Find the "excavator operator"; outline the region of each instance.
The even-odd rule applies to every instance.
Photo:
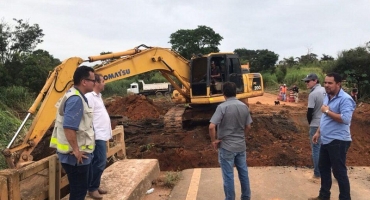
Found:
[[[216,94],[217,92],[216,86],[217,82],[221,82],[222,82],[219,68],[216,66],[214,61],[212,61],[211,64],[211,90],[212,94]],[[221,83],[217,83],[219,84]]]

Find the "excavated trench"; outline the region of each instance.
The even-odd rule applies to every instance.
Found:
[[[208,133],[208,122],[193,123],[185,124],[185,129],[177,131],[173,133],[167,133],[163,126],[163,115],[174,105],[167,98],[162,98],[148,99],[142,96],[135,96],[119,97],[108,99],[106,103],[108,111],[111,115],[120,115],[124,116],[122,122],[125,126],[125,136],[127,156],[132,159],[151,158],[158,159],[162,171],[175,170],[181,170],[190,168],[205,167],[218,167],[217,152],[212,149],[210,145],[210,139]],[[249,166],[296,166],[311,167],[311,153],[308,137],[308,126],[306,120],[306,101],[302,101],[297,105],[282,103],[284,105],[274,106],[264,102],[258,102],[250,105],[253,121],[252,129],[246,139],[247,145],[247,160]],[[370,139],[367,135],[364,126],[369,128],[370,124],[365,122],[364,113],[368,116],[369,108],[368,104],[363,104],[361,108],[357,109],[354,115],[351,129],[355,138],[350,150],[347,163],[350,165],[370,165],[370,156],[364,157],[361,153],[368,155],[370,152]],[[268,100],[272,103],[274,99]]]
[[[123,124],[125,128],[125,137],[127,157],[132,159],[151,158],[158,159],[161,171],[176,170],[203,167],[218,167],[217,152],[211,148],[207,121],[185,124],[184,130],[179,130],[173,133],[169,133],[164,129],[163,116],[174,104],[167,98],[161,98],[149,99],[143,96],[118,97],[106,99],[107,110],[111,116],[123,116],[112,121],[113,127],[117,124]],[[306,120],[306,101],[302,101],[297,105],[287,103],[277,106],[272,105],[273,99],[269,99],[266,93],[263,100],[250,104],[253,121],[252,128],[246,139],[247,147],[247,160],[249,166],[297,166],[312,167],[311,152],[308,137],[308,128]],[[370,104],[361,104],[354,113],[351,128],[353,142],[348,153],[347,164],[355,166],[370,166],[370,138],[367,133],[370,128],[369,118]],[[50,130],[32,154],[35,161],[55,153],[54,149],[49,148]]]

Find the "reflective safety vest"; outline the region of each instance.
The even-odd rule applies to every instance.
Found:
[[[70,96],[76,95],[80,97],[83,103],[83,113],[81,121],[79,127],[77,132],[76,130],[77,145],[78,143],[79,150],[88,153],[92,153],[95,147],[95,137],[93,129],[93,109],[89,107],[78,90],[73,87],[57,102],[56,106],[57,108],[57,112],[54,129],[53,130],[52,137],[50,143],[50,147],[56,148],[59,153],[69,153],[73,151],[73,150],[65,136],[63,125],[64,117],[64,113],[65,103]]]

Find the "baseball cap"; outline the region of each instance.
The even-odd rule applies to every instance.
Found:
[[[317,80],[318,80],[318,76],[314,73],[310,73],[312,74],[307,75],[307,77],[303,79],[302,80],[302,81]]]

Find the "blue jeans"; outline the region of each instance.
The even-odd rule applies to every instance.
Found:
[[[251,196],[250,184],[249,181],[247,164],[246,159],[246,151],[240,152],[231,152],[221,148],[218,149],[219,153],[219,162],[221,167],[222,173],[224,190],[225,196],[225,200],[235,200],[234,173],[234,163],[238,171],[238,174],[241,186],[241,200],[250,200]]]
[[[75,166],[63,163],[60,163],[67,174],[70,190],[70,195],[69,199],[72,200],[84,200],[87,192],[88,187],[88,183],[89,169],[90,165],[85,165]]]
[[[320,175],[319,164],[319,159],[320,151],[321,141],[320,137],[319,137],[317,145],[312,142],[312,138],[313,136],[316,132],[318,128],[319,127],[310,127],[309,130],[309,136],[311,147],[312,158],[314,169],[314,176],[318,177],[322,176]]]
[[[98,189],[99,188],[102,174],[106,166],[106,159],[107,161],[106,152],[106,141],[100,140],[96,140],[95,142],[94,157],[90,166],[89,182],[89,186],[88,191],[92,192]]]
[[[337,180],[339,188],[339,200],[351,200],[350,193],[350,185],[347,173],[346,160],[346,155],[351,143],[350,141],[333,140],[331,143],[327,144],[321,146],[320,152],[319,167],[321,175],[321,186],[319,196],[323,199],[330,199],[330,190],[332,185],[331,170],[333,171],[333,175]]]

